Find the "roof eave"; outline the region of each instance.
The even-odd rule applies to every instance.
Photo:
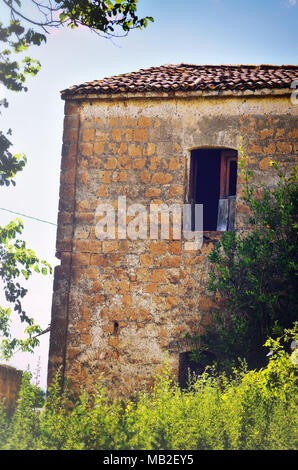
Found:
[[[147,99],[189,98],[202,97],[206,98],[231,96],[236,97],[243,97],[260,96],[264,97],[273,96],[290,95],[294,90],[290,88],[264,88],[262,89],[226,90],[206,90],[184,91],[153,91],[139,92],[131,93],[133,92],[110,93],[86,93],[62,91],[60,96],[64,100],[114,100]]]

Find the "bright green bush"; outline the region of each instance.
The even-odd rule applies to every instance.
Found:
[[[221,310],[213,312],[213,320],[200,338],[192,337],[194,344],[194,359],[203,362],[204,357],[199,350],[211,352],[221,370],[228,370],[241,358],[245,358],[250,368],[259,368],[265,364],[266,356],[264,345],[268,337],[278,337],[285,328],[289,328],[297,320],[298,298],[297,280],[298,268],[298,167],[293,168],[289,176],[284,177],[279,170],[279,164],[271,161],[272,175],[278,183],[272,188],[255,188],[253,184],[253,173],[247,169],[247,158],[240,147],[240,165],[244,179],[242,199],[250,210],[248,233],[224,232],[222,240],[217,242],[209,257],[211,264],[209,276],[208,290],[221,298]]]
[[[136,398],[125,401],[109,401],[103,388],[99,386],[97,392],[89,396],[84,390],[77,402],[71,403],[67,392],[60,393],[59,373],[48,392],[45,404],[42,410],[36,410],[33,389],[30,385],[30,375],[25,374],[15,414],[10,418],[0,409],[0,449],[33,449],[90,450],[94,449],[193,450],[243,450],[259,449],[264,450],[275,449],[279,450],[298,449],[297,376],[297,366],[291,354],[285,351],[284,346],[285,341],[298,340],[297,324],[293,329],[285,332],[282,338],[268,340],[267,345],[271,350],[267,366],[259,370],[248,371],[245,366],[235,370],[232,377],[220,375],[211,368],[190,384],[188,390],[181,390],[173,379],[169,368],[165,364],[164,373],[156,378],[154,389],[138,394]]]

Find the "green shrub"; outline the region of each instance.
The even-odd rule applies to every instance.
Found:
[[[150,391],[139,393],[135,399],[110,401],[107,397],[104,388],[99,385],[96,392],[88,394],[83,390],[79,399],[71,404],[67,390],[61,393],[59,372],[48,392],[43,409],[37,412],[29,376],[25,374],[15,414],[11,419],[0,410],[0,449],[100,450],[104,449],[183,450],[233,450],[274,449],[281,450],[298,449],[297,376],[297,366],[293,357],[283,347],[294,338],[298,341],[297,324],[292,330],[286,331],[281,338],[268,340],[267,345],[271,351],[267,366],[259,370],[248,371],[245,365],[234,371],[231,376],[219,375],[214,368],[210,368],[194,381],[190,382],[188,390],[180,390],[166,364],[162,375],[156,377],[154,388]]]
[[[246,167],[246,158],[241,147],[240,167],[244,176],[244,185],[242,198],[250,209],[249,225],[247,233],[225,232],[221,241],[217,243],[210,255],[211,267],[208,290],[223,299],[221,311],[213,313],[213,321],[200,338],[194,338],[194,358],[198,360],[204,359],[199,349],[212,352],[218,364],[227,370],[237,362],[238,358],[245,358],[250,368],[262,367],[266,362],[264,346],[266,339],[280,335],[284,328],[289,328],[297,318],[298,302],[297,278],[298,272],[298,229],[298,200],[297,167],[292,170],[290,176],[284,177],[279,171],[278,164],[271,162],[272,171],[276,172],[277,184],[273,189],[262,187],[261,196],[251,183],[253,174]]]
[[[36,388],[32,386],[31,381],[32,375],[28,372],[23,373],[22,382],[17,403],[16,409],[11,419],[7,418],[6,429],[6,435],[2,435],[2,439],[4,442],[3,448],[8,450],[13,449],[19,450],[23,449],[30,450],[35,449],[40,433],[40,427],[39,412],[36,406]]]

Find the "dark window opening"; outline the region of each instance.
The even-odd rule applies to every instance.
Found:
[[[119,323],[116,321],[114,321],[114,332],[113,330],[114,335],[117,335],[119,331]]]
[[[229,196],[235,195],[236,197],[237,176],[237,162],[236,160],[232,160],[230,164],[229,184]]]
[[[189,198],[189,203],[193,205],[198,204],[203,204],[203,231],[222,231],[234,229],[235,204],[237,181],[237,151],[233,150],[215,149],[196,149],[191,152],[190,173]],[[192,229],[194,229],[194,223],[192,223]]]
[[[196,380],[197,377],[203,373],[207,365],[211,365],[215,359],[214,354],[207,351],[202,351],[199,362],[192,360],[192,352],[188,351],[179,354],[179,369],[178,382],[181,389],[187,389],[190,382]]]
[[[178,380],[180,388],[185,389],[188,387],[189,381],[194,379],[194,376],[197,376],[202,373],[202,370],[201,365],[191,360],[191,352],[182,352],[184,353],[179,354],[179,375]]]

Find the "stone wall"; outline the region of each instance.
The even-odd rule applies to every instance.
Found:
[[[49,363],[49,381],[60,365],[76,392],[82,384],[91,390],[101,377],[111,394],[127,395],[152,382],[153,369],[160,372],[166,358],[178,377],[179,353],[191,349],[184,336],[188,332],[200,332],[210,320],[210,311],[220,308],[219,299],[212,298],[206,289],[209,267],[207,257],[221,233],[217,232],[204,233],[204,243],[200,250],[185,251],[185,240],[140,240],[118,239],[101,241],[96,236],[96,209],[99,203],[110,203],[116,210],[119,195],[127,197],[127,205],[141,203],[149,207],[150,203],[182,204],[188,200],[190,149],[205,147],[239,149],[241,136],[244,150],[250,157],[249,165],[254,172],[254,184],[274,184],[276,177],[268,162],[273,159],[281,162],[281,168],[287,171],[297,159],[297,107],[292,105],[288,97],[264,97],[165,98],[161,99],[66,100],[61,171],[61,181],[57,239],[57,252],[62,262],[55,272]],[[238,197],[236,209],[236,230],[244,230],[246,226],[247,208]],[[237,195],[241,193],[241,174],[238,178]]]
[[[17,398],[21,383],[22,377],[22,371],[18,370],[13,367],[4,364],[0,364],[0,403],[5,398],[5,405],[10,413],[13,411],[15,407]]]

